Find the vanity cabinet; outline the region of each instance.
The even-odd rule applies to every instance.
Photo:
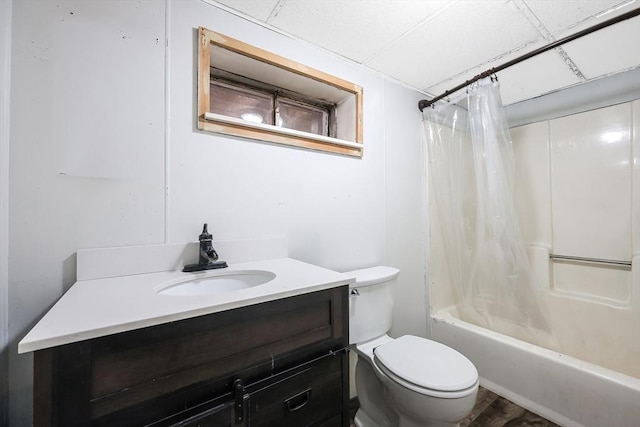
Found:
[[[37,351],[34,356],[34,426],[252,426],[348,426],[348,316],[347,285],[334,288],[101,337]]]

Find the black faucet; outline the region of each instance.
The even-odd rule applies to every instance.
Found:
[[[185,272],[193,272],[214,269],[224,268],[229,267],[225,261],[218,261],[218,255],[212,244],[212,235],[207,231],[208,226],[205,222],[202,232],[199,236],[200,247],[199,250],[199,259],[198,264],[194,264],[186,265],[183,270]]]

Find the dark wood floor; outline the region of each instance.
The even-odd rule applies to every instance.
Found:
[[[460,427],[559,427],[558,425],[535,414],[486,389],[480,387],[476,404],[470,415],[460,423]],[[352,421],[358,406],[357,399],[353,399],[351,407],[351,411]]]

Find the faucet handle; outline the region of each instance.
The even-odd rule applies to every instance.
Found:
[[[212,240],[212,236],[208,231],[208,224],[206,223],[205,222],[203,228],[202,232],[199,236],[199,240],[202,241],[208,240],[210,241]]]

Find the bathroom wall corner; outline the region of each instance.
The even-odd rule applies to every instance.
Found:
[[[390,334],[394,337],[409,334],[423,337],[427,337],[427,321],[428,299],[427,287],[425,283],[427,264],[425,243],[426,225],[424,208],[426,195],[421,132],[421,116],[416,104],[425,95],[388,81],[385,84],[385,164],[386,208],[386,264],[400,269],[400,275],[394,293],[393,325]]]
[[[10,108],[10,87],[11,35],[12,1],[2,1],[0,5],[0,425],[7,425],[9,408],[8,359],[9,346],[8,327],[9,314],[8,295],[9,290],[8,277],[8,214],[9,192],[8,176],[9,166]]]

